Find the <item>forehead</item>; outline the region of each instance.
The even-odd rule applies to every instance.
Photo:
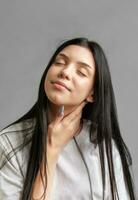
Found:
[[[57,56],[60,56],[60,54],[65,54],[68,58],[73,60],[76,61],[80,61],[85,62],[90,65],[94,65],[94,59],[92,53],[88,48],[76,45],[69,45],[59,52]]]

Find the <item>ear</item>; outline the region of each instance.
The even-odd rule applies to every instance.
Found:
[[[91,103],[95,101],[94,98],[94,91],[90,92],[90,93],[87,97],[86,99],[88,100],[86,101]]]

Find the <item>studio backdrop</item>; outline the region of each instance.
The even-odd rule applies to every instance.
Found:
[[[41,0],[26,0],[22,1],[14,0],[10,1],[6,0],[1,0],[0,3],[0,126],[1,130],[5,126],[14,121],[29,110],[36,100],[40,79],[47,64],[56,47],[66,40],[76,37],[87,37],[98,42],[103,47],[108,59],[116,99],[118,115],[121,132],[126,143],[131,153],[133,159],[134,181],[138,192],[138,159],[137,155],[138,137],[137,129],[138,119],[137,115],[138,111],[138,94],[137,90],[138,82],[138,29],[138,1],[134,0],[131,1],[127,0],[117,1],[106,0],[102,1],[86,0],[71,1],[62,0],[58,1],[52,0],[47,1]]]

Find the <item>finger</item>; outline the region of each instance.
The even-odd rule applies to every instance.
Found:
[[[63,105],[59,108],[58,113],[58,115],[61,116],[65,115],[64,114],[64,105]]]
[[[86,104],[88,102],[84,101],[80,103],[78,107],[77,105],[77,109],[76,107],[72,112],[65,116],[67,117],[64,117],[64,106],[64,105],[60,107],[57,115],[55,120],[56,122],[60,121],[64,118],[64,121],[68,120],[69,121],[74,120],[72,119],[76,118],[76,116],[80,113],[82,109]]]
[[[64,105],[63,105],[61,106],[60,106],[57,114],[56,117],[55,121],[57,121],[61,120],[64,116]]]

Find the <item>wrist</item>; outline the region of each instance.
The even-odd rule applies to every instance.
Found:
[[[58,146],[58,147],[55,145],[51,137],[48,135],[47,140],[47,151],[49,151],[54,155],[52,156],[57,156],[58,157],[62,149]]]
[[[56,163],[57,164],[60,153],[61,152],[60,149],[59,149],[48,143],[47,144],[47,159],[48,165],[55,167],[56,167]]]

